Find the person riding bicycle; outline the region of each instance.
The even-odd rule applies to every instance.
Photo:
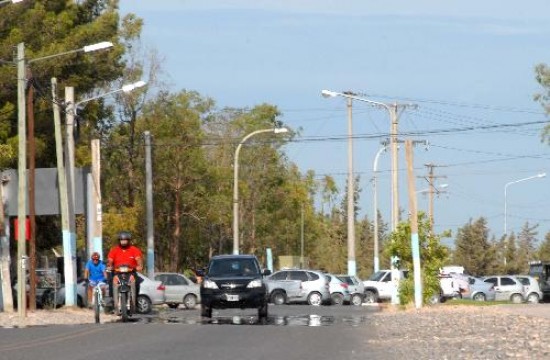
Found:
[[[100,259],[100,254],[97,252],[93,252],[89,261],[86,263],[84,276],[86,280],[87,284],[87,303],[90,307],[92,303],[92,296],[93,288],[99,284],[103,295],[104,293],[104,287],[106,284],[107,279],[106,270],[106,266]]]
[[[133,305],[134,309],[137,296],[139,293],[139,279],[137,272],[143,270],[142,252],[139,248],[131,244],[132,237],[130,233],[126,231],[123,231],[118,233],[118,245],[113,246],[109,252],[107,267],[110,270],[114,271],[111,276],[111,292],[113,301],[114,309],[118,309],[118,287],[116,279],[116,272],[121,265],[126,265],[129,267],[132,274],[130,283],[132,293]]]

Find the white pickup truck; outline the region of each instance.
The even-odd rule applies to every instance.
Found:
[[[363,281],[365,294],[364,302],[369,303],[375,303],[384,300],[390,300],[394,291],[397,291],[397,285],[392,282],[391,270],[381,270],[376,272],[367,280]],[[405,278],[409,275],[407,270],[398,270],[398,280]]]

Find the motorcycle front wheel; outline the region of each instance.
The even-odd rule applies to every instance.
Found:
[[[120,302],[119,304],[121,308],[121,313],[122,321],[127,323],[129,315],[128,312],[128,293],[124,292],[120,293]]]

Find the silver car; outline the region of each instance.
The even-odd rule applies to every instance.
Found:
[[[510,301],[514,303],[522,303],[524,300],[524,289],[523,285],[515,276],[505,275],[498,276],[485,276],[482,281],[493,284],[496,294],[495,300],[500,301]]]
[[[355,276],[342,274],[337,276],[339,279],[348,284],[348,289],[351,296],[349,302],[353,305],[357,306],[361,305],[364,299],[365,295],[365,288],[363,282]]]
[[[184,275],[179,273],[167,273],[155,273],[155,280],[162,281],[166,289],[165,291],[166,303],[170,308],[176,309],[180,304],[184,304],[185,308],[193,310],[200,301],[200,286],[192,281]]]
[[[332,274],[325,274],[329,280],[329,288],[331,299],[331,303],[334,305],[343,305],[345,302],[350,303],[351,295],[348,286],[348,284],[344,282],[336,276]]]
[[[300,269],[285,269],[276,272],[269,276],[268,279],[277,280],[297,280],[301,281],[301,292],[295,297],[287,299],[287,303],[298,302],[307,302],[308,304],[317,306],[326,303],[330,303],[330,298],[329,281],[326,275],[319,271]]]
[[[539,283],[534,277],[526,275],[517,275],[516,278],[519,279],[524,286],[524,297],[528,303],[539,303],[543,298],[543,293],[540,288]]]

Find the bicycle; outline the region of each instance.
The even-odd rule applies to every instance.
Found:
[[[92,304],[93,304],[95,319],[95,323],[100,323],[100,315],[101,309],[105,304],[103,300],[103,296],[102,287],[104,287],[108,284],[100,281],[94,286]]]

